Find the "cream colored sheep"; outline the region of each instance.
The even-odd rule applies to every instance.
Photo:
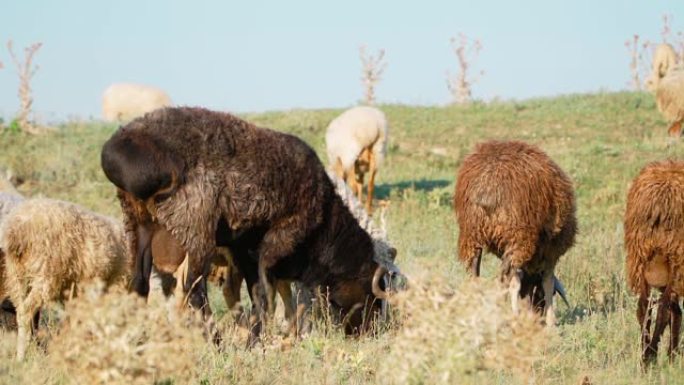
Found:
[[[646,82],[647,89],[654,92],[659,83],[661,78],[668,74],[668,72],[676,67],[678,60],[677,55],[673,47],[670,44],[664,43],[657,46],[654,52],[652,63],[652,70],[650,76]]]
[[[370,173],[367,189],[366,211],[371,211],[376,173],[385,156],[387,149],[388,123],[384,113],[376,108],[365,106],[358,106],[344,112],[329,124],[326,135],[326,145],[330,167],[336,175],[346,181],[356,194],[358,200],[362,202],[362,190],[365,173]]]
[[[684,68],[681,63],[677,63],[677,56],[673,48],[668,44],[662,44],[657,47],[653,60],[652,73],[647,82],[648,89],[654,92],[658,109],[669,122],[670,126],[667,132],[672,136],[680,136],[684,119]]]
[[[127,275],[128,257],[122,224],[110,218],[96,214],[72,203],[48,199],[29,199],[21,203],[11,211],[0,228],[0,249],[5,253],[5,287],[12,303],[16,306],[18,328],[17,347],[17,357],[20,361],[25,355],[30,336],[31,320],[43,305],[53,300],[64,300],[74,295],[78,285],[93,280],[100,280],[108,287],[116,283],[124,284]]]
[[[15,187],[14,178],[10,170],[0,168],[0,192],[4,192],[16,194],[19,194]]]
[[[102,102],[103,118],[108,121],[127,122],[156,109],[172,105],[170,97],[163,90],[153,87],[145,85],[126,83],[117,83],[109,86],[104,92]]]
[[[5,219],[13,209],[21,203],[24,199],[22,196],[17,194],[4,192],[0,192],[0,227]],[[14,309],[10,302],[5,300],[8,298],[4,286],[5,259],[4,254],[0,248],[0,302],[2,302],[2,312],[10,312]]]

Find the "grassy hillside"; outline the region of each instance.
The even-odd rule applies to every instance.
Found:
[[[635,315],[635,298],[626,291],[623,268],[624,260],[622,221],[626,193],[630,182],[647,162],[668,157],[684,158],[684,143],[668,146],[666,123],[657,112],[651,95],[638,93],[579,95],[501,103],[477,104],[467,107],[418,107],[395,105],[382,106],[391,124],[389,154],[379,174],[378,198],[389,199],[388,224],[390,238],[399,251],[398,263],[411,276],[449,288],[460,287],[466,276],[455,258],[457,228],[451,205],[455,174],[464,156],[480,141],[488,139],[520,139],[540,146],[568,172],[575,184],[578,201],[579,232],[576,246],[561,259],[557,272],[569,292],[572,307],[558,306],[559,327],[544,337],[529,336],[530,341],[544,347],[539,360],[531,360],[531,370],[522,377],[504,369],[481,368],[464,357],[463,351],[449,349],[443,343],[434,353],[439,360],[424,362],[413,368],[410,357],[396,352],[401,347],[412,350],[399,340],[406,335],[399,326],[374,338],[346,339],[336,332],[315,333],[311,338],[286,348],[246,351],[237,345],[218,353],[200,345],[195,349],[202,352],[197,382],[210,383],[391,383],[408,380],[412,383],[504,383],[577,384],[585,374],[596,384],[675,383],[684,376],[682,359],[669,366],[662,361],[657,368],[644,375],[639,368],[638,326]],[[116,128],[112,125],[85,122],[65,125],[55,132],[37,138],[7,133],[0,135],[0,165],[7,166],[27,181],[19,189],[29,196],[40,195],[73,201],[103,213],[119,216],[119,207],[98,163],[100,147]],[[312,145],[327,164],[323,140],[327,124],[340,110],[295,110],[248,115],[244,117],[260,125],[296,134]],[[35,350],[27,363],[17,364],[11,360],[15,334],[5,331],[1,337],[0,382],[28,381],[46,370],[50,358]],[[484,271],[488,285],[495,285],[498,262],[493,256],[485,256]],[[439,325],[430,336],[430,328],[421,329],[425,339],[442,339],[451,329]],[[65,382],[70,376],[57,369],[42,381]],[[473,313],[489,318],[490,314],[474,308]],[[463,313],[455,312],[454,326]],[[409,377],[399,377],[398,372],[410,372]],[[215,297],[212,301],[220,308],[221,302]],[[520,365],[513,356],[511,366]]]

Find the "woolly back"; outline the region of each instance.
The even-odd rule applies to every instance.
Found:
[[[656,104],[659,111],[669,120],[678,120],[684,118],[684,68],[678,68],[669,72],[665,77],[661,79],[655,91]]]
[[[49,199],[30,199],[22,202],[12,210],[0,227],[0,247],[4,251],[8,270],[13,263],[15,271],[30,271],[30,275],[52,274],[66,281],[84,278],[100,278],[108,283],[124,276],[127,256],[123,235],[123,226],[113,219],[99,215],[72,203]]]
[[[684,272],[684,161],[666,160],[651,163],[643,168],[633,182],[628,192],[624,222],[625,244],[627,251],[626,261],[628,284],[637,293],[643,285],[643,266],[660,254],[666,257],[670,264],[670,275]],[[681,295],[684,283],[677,284],[676,292]]]
[[[335,187],[336,193],[342,200],[359,224],[371,237],[374,245],[376,262],[383,265],[392,271],[399,271],[394,264],[396,256],[396,249],[388,242],[386,229],[383,222],[383,227],[378,227],[346,183],[332,172],[328,172],[328,175]]]
[[[518,141],[488,141],[477,145],[474,152],[467,156],[458,172],[454,202],[457,218],[462,230],[467,227],[474,228],[480,227],[484,224],[500,224],[512,230],[525,228],[539,231],[544,230],[551,235],[559,233],[570,218],[574,218],[575,208],[575,199],[571,181],[555,162],[537,147]]]
[[[385,114],[379,109],[368,106],[357,106],[345,111],[330,123],[326,132],[326,147],[330,166],[339,159],[345,169],[350,168],[354,163],[364,148],[371,147],[378,166],[382,163],[387,151],[387,138],[389,134],[389,126]]]
[[[123,83],[116,83],[109,86],[103,94],[102,105],[104,119],[110,121],[129,121],[146,113],[162,107],[170,106],[172,102],[169,96],[162,90],[158,88],[141,84]]]

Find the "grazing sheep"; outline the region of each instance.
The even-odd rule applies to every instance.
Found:
[[[329,166],[333,169],[336,175],[346,181],[357,195],[358,200],[362,202],[362,190],[365,173],[370,173],[367,189],[366,211],[371,212],[376,173],[385,156],[387,150],[388,124],[384,113],[376,108],[365,106],[358,106],[350,109],[342,113],[329,124],[326,134],[326,145],[329,162]]]
[[[10,193],[19,195],[19,193],[15,187],[22,182],[20,178],[16,178],[11,171],[4,169],[0,168],[0,192]]]
[[[162,90],[157,88],[145,85],[125,83],[116,83],[109,86],[105,91],[103,95],[102,106],[104,119],[108,121],[126,122],[156,109],[172,105],[170,97]]]
[[[559,286],[554,276],[554,269],[560,257],[573,245],[577,226],[575,215],[575,200],[572,184],[569,178],[546,154],[536,147],[517,141],[488,141],[477,145],[474,152],[466,157],[458,173],[454,201],[459,227],[459,257],[472,275],[479,276],[480,262],[483,251],[490,251],[502,259],[501,279],[508,281],[513,310],[518,310],[518,296],[526,276],[532,281],[535,274],[541,274],[541,284],[544,295],[544,311],[548,325],[554,324],[553,298],[554,288]]]
[[[198,108],[163,108],[140,118],[121,128],[105,143],[102,153],[102,167],[108,179],[121,190],[143,202],[158,223],[168,229],[181,244],[189,257],[187,278],[183,286],[195,308],[202,308],[206,302],[206,278],[216,246],[225,242],[248,283],[250,296],[257,288],[259,315],[273,309],[268,300],[274,280],[296,280],[311,288],[319,286],[329,287],[329,302],[347,318],[347,332],[359,331],[369,326],[370,317],[380,306],[372,300],[386,294],[380,279],[391,271],[374,260],[374,247],[370,236],[361,227],[337,194],[321,163],[312,148],[294,136],[258,127],[229,114]],[[136,261],[137,291],[143,295],[149,288],[149,278],[139,269],[149,257],[143,250],[148,249],[149,237],[135,238],[141,227],[122,202],[132,245],[137,250]],[[255,325],[255,336],[259,326]]]
[[[628,193],[624,223],[625,245],[627,252],[626,262],[627,282],[632,291],[639,296],[637,312],[637,317],[641,328],[642,362],[649,363],[656,359],[659,341],[666,327],[670,325],[670,343],[668,352],[671,360],[678,349],[682,315],[679,302],[684,294],[684,162],[671,160],[651,163],[644,167],[634,181]],[[655,327],[651,335],[651,313],[653,305],[649,300],[650,288],[658,288],[661,292]]]
[[[120,223],[110,218],[99,215],[71,203],[47,199],[28,199],[16,206],[5,219],[0,230],[0,249],[5,253],[5,288],[16,308],[18,325],[17,358],[23,359],[28,344],[32,318],[48,301],[63,300],[74,294],[77,286],[87,281],[99,279],[108,287],[115,283],[124,283],[128,255],[125,246],[123,229]]]
[[[13,209],[21,203],[24,199],[22,196],[14,193],[0,192],[0,229],[5,219]],[[7,294],[5,290],[4,283],[5,259],[4,254],[0,248],[0,300],[2,303],[2,312],[13,314],[15,313],[15,309],[11,302],[7,298]]]
[[[667,44],[662,44],[657,47],[653,60],[652,73],[647,82],[647,88],[655,93],[656,102],[658,109],[670,123],[668,133],[672,136],[680,136],[684,119],[684,67],[677,63],[677,56],[671,45]]]

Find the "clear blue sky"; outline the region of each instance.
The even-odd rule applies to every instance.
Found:
[[[0,59],[6,66],[0,73],[0,115],[9,116],[17,110],[16,77],[3,43],[11,37],[17,49],[37,40],[45,44],[35,59],[41,67],[34,80],[35,109],[45,120],[75,116],[100,118],[100,94],[111,82],[128,81],[155,85],[167,90],[176,104],[199,105],[236,112],[299,108],[352,106],[361,96],[358,46],[365,42],[371,49],[386,48],[388,66],[377,92],[380,103],[443,104],[450,100],[445,83],[445,71],[456,67],[448,39],[460,32],[481,39],[484,47],[475,66],[486,73],[474,87],[475,97],[488,100],[494,97],[517,99],[566,93],[624,89],[629,78],[625,41],[636,32],[651,40],[659,40],[663,13],[673,14],[673,31],[684,30],[684,0],[641,0],[399,1],[348,0],[344,1],[303,1],[55,0],[0,0]]]

